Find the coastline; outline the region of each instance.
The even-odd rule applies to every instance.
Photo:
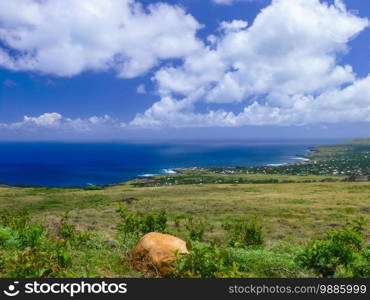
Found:
[[[0,183],[0,186],[5,187],[28,188],[35,188],[58,189],[73,189],[88,190],[90,187],[105,188],[123,185],[129,183],[133,181],[140,180],[144,181],[152,179],[159,176],[176,175],[188,172],[189,170],[214,169],[222,168],[226,169],[239,168],[237,167],[231,167],[227,166],[223,167],[206,167],[195,166],[191,167],[165,168],[158,173],[152,173],[140,174],[133,176],[133,178],[129,180],[116,183],[108,184],[96,184],[98,185],[88,183],[84,186],[51,186],[20,184],[6,184]],[[302,154],[295,156],[291,157],[287,162],[273,164],[269,164],[258,166],[259,167],[277,167],[286,166],[304,163],[310,160],[306,155],[308,154]],[[320,146],[314,146],[316,147],[309,146],[306,151],[312,152],[314,148],[318,147]],[[252,168],[252,166],[244,166],[241,168]],[[296,160],[298,161],[291,161]]]
[[[231,175],[244,174],[266,174],[297,175],[301,176],[306,175],[345,176],[353,176],[354,171],[350,165],[344,172],[342,166],[334,166],[330,172],[326,171],[325,160],[329,159],[328,153],[331,155],[341,153],[345,150],[348,150],[348,145],[351,145],[351,140],[344,143],[309,146],[306,150],[306,153],[290,157],[288,162],[284,163],[276,163],[251,167],[245,166],[236,167],[232,166],[228,167],[201,167],[197,166],[180,168],[167,168],[158,173],[150,173],[133,176],[131,179],[110,184],[93,184],[81,186],[77,185],[71,186],[51,186],[19,184],[1,184],[1,186],[6,187],[33,188],[66,189],[72,189],[87,190],[100,189],[128,184],[131,182],[147,182],[160,180],[161,177],[166,178],[166,177],[187,176],[192,173],[196,175],[207,172],[215,174],[227,174]],[[370,146],[370,141],[364,138],[363,143]],[[364,172],[355,171],[359,174],[365,173],[365,175],[370,173]],[[356,145],[362,144],[357,139]],[[345,155],[351,156],[352,152]]]

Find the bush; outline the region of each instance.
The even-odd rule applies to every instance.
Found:
[[[76,229],[75,225],[69,223],[68,221],[69,217],[69,213],[67,211],[62,217],[60,223],[59,233],[62,239],[68,240],[72,242],[76,241],[78,238],[78,233]]]
[[[364,274],[370,273],[368,258],[368,252],[365,248],[363,233],[364,225],[363,219],[346,225],[341,229],[328,231],[325,238],[320,240],[314,240],[309,243],[304,250],[298,257],[298,261],[302,266],[313,270],[317,275],[327,277],[333,277],[337,271],[342,274],[345,273],[350,277],[364,276]]]
[[[369,246],[361,252],[360,255],[357,255],[355,260],[352,266],[352,273],[350,277],[361,278],[359,277],[366,278],[370,278],[370,246]]]
[[[18,233],[13,231],[11,228],[7,227],[0,227],[0,248],[11,248],[18,247],[19,245],[19,238]]]
[[[88,235],[76,231],[75,227],[67,223],[68,217],[66,213],[62,219],[59,237],[53,238],[48,237],[46,227],[42,224],[34,223],[26,212],[16,212],[2,211],[0,214],[0,249],[3,248],[0,264],[0,270],[3,276],[8,277],[62,277],[67,276],[67,270],[72,266],[71,253],[71,249],[72,245],[79,245]]]
[[[5,266],[6,261],[5,260],[5,255],[3,251],[1,249],[0,252],[0,272],[2,272]]]
[[[264,234],[262,225],[260,221],[255,217],[250,220],[243,220],[238,222],[232,223],[227,222],[223,224],[223,228],[229,233],[228,242],[229,246],[237,248],[240,247],[244,248],[252,246],[262,246],[264,243]]]
[[[285,278],[302,277],[307,275],[299,264],[295,261],[295,257],[301,252],[301,247],[287,243],[278,243],[276,246],[270,249],[261,248],[257,249],[228,248],[230,259],[240,266],[240,271],[249,273],[254,277],[270,277]]]
[[[188,236],[190,240],[195,241],[203,241],[206,224],[203,220],[199,220],[199,219],[195,221],[191,216],[190,218],[188,218],[186,223],[185,226],[188,232]]]
[[[84,189],[88,191],[101,190],[105,189],[103,188],[105,187],[93,185],[89,185],[84,188]]]
[[[79,247],[83,245],[87,245],[91,238],[92,238],[92,234],[90,234],[90,232],[83,231],[79,231],[77,230],[75,225],[71,224],[68,222],[69,218],[68,212],[63,215],[63,216],[61,220],[61,225],[59,230],[60,236],[63,239],[67,242],[74,246]]]
[[[151,212],[147,214],[137,214],[128,212],[127,208],[121,205],[117,211],[120,217],[121,217],[121,221],[118,225],[118,229],[124,239],[136,237],[143,235],[150,232],[158,232],[165,233],[167,228],[167,216],[164,210],[157,212]]]
[[[24,229],[29,222],[30,222],[30,218],[28,212],[24,210],[19,211],[15,211],[3,210],[0,213],[0,225],[6,227],[8,227],[16,229]]]
[[[19,236],[20,246],[21,248],[34,247],[43,243],[45,239],[45,231],[43,226],[42,225],[34,224],[30,224],[23,230],[19,231]]]
[[[28,248],[18,253],[16,257],[9,260],[6,264],[6,269],[9,270],[5,273],[5,277],[18,278],[27,278],[65,277],[67,268],[71,266],[71,256],[70,251],[66,246],[66,244],[59,244],[57,243],[53,245],[49,244],[42,247]]]
[[[231,261],[227,250],[215,247],[214,245],[201,243],[192,243],[188,245],[189,250],[189,254],[178,254],[172,276],[184,278],[197,278],[238,277],[242,277],[242,275],[239,271],[239,266]]]
[[[179,228],[181,223],[182,217],[183,219],[182,215],[178,215],[178,214],[173,217],[174,225],[176,228]]]
[[[17,213],[6,211],[0,212],[0,247],[7,248],[15,248],[24,249],[28,247],[34,247],[44,242],[45,238],[45,231],[42,225],[32,223],[27,213],[23,211]]]

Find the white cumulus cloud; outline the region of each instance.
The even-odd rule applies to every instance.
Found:
[[[203,41],[197,38],[197,32],[202,26],[194,17],[178,6],[158,2],[147,7],[134,0],[0,0],[0,67],[13,70],[32,71],[59,76],[73,76],[85,71],[115,71],[121,78],[130,78],[142,75],[150,71],[159,99],[147,110],[138,114],[131,122],[125,124],[108,116],[70,119],[57,113],[46,113],[37,117],[24,117],[23,121],[7,124],[0,124],[0,128],[55,128],[65,130],[87,131],[102,127],[180,127],[266,125],[303,125],[317,123],[370,122],[370,76],[360,79],[350,65],[341,63],[340,58],[350,51],[349,42],[369,26],[369,20],[349,12],[342,1],[298,0],[274,0],[260,12],[250,24],[243,20],[221,21],[217,30]],[[138,84],[137,93],[146,93],[145,85]],[[218,3],[229,4],[235,1],[213,0]],[[176,59],[176,64],[172,64],[172,59]]]
[[[342,1],[338,0],[331,4],[317,0],[274,0],[271,4],[260,12],[250,26],[239,20],[221,24],[224,33],[217,37],[213,36],[211,45],[202,48],[186,57],[182,65],[175,67],[165,67],[157,71],[154,77],[158,85],[162,99],[144,113],[137,116],[133,124],[161,124],[177,126],[232,126],[278,124],[303,124],[316,122],[365,121],[369,119],[364,108],[368,108],[370,104],[366,93],[362,94],[357,92],[369,78],[358,79],[351,66],[338,64],[338,56],[344,55],[349,51],[348,42],[369,25],[368,20],[354,15],[347,11]],[[238,113],[221,109],[209,109],[208,113],[197,113],[194,108],[200,101],[210,104],[245,103],[244,109]],[[170,109],[171,113],[162,113]]]
[[[35,117],[24,116],[22,121],[10,123],[0,123],[0,129],[15,130],[35,130],[39,129],[68,131],[79,132],[93,131],[98,129],[115,127],[118,128],[122,127],[126,125],[112,118],[108,115],[100,116],[94,116],[87,118],[71,118],[65,117],[59,113],[54,112],[52,113],[45,113]]]
[[[14,70],[33,71],[60,76],[73,76],[87,70],[98,71],[115,70],[120,77],[129,78],[143,74],[159,63],[162,59],[180,58],[191,53],[202,44],[195,37],[196,30],[200,28],[200,24],[180,7],[161,3],[154,4],[144,7],[137,1],[133,0],[27,0],[0,0],[0,40],[4,46],[0,48],[0,66]],[[8,50],[12,51],[15,55],[10,55]]]

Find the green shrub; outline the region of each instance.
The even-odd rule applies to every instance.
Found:
[[[42,243],[45,239],[45,231],[42,225],[33,223],[26,212],[16,212],[2,211],[0,214],[0,247],[9,248],[13,248],[24,249],[28,247],[34,247]]]
[[[121,205],[117,211],[121,219],[120,223],[118,225],[118,229],[124,240],[135,238],[150,232],[160,232],[164,233],[167,229],[167,215],[164,210],[157,212],[151,212],[147,214],[142,214],[130,213],[127,208]]]
[[[7,271],[4,277],[19,278],[35,278],[40,277],[44,278],[49,277],[65,277],[67,273],[67,268],[71,266],[71,257],[70,250],[64,245],[58,243],[54,245],[44,245],[44,247],[27,248],[17,254],[15,258],[9,259],[5,264]]]
[[[105,189],[103,188],[105,187],[93,185],[89,185],[84,188],[84,189],[88,191],[101,190]]]
[[[174,225],[176,228],[179,228],[181,223],[181,221],[183,218],[183,216],[178,214],[173,217]]]
[[[30,247],[34,247],[43,243],[45,239],[45,230],[43,226],[42,225],[34,224],[29,224],[27,227],[22,230],[20,230],[18,234],[19,234],[20,247],[24,249],[25,248]]]
[[[188,232],[188,236],[190,240],[195,241],[203,241],[206,224],[205,221],[201,220],[202,219],[195,220],[191,217],[189,218],[188,218],[186,223],[185,226]]]
[[[12,230],[11,228],[7,227],[0,227],[0,248],[15,248],[19,247],[20,242],[19,241],[19,237],[18,233]]]
[[[4,210],[0,211],[0,225],[6,227],[8,227],[16,229],[21,229],[25,228],[28,223],[30,222],[30,218],[28,212],[24,210],[16,211],[15,211]]]
[[[255,217],[250,220],[244,220],[237,222],[232,223],[228,222],[224,223],[223,227],[228,233],[228,242],[229,246],[238,248],[239,247],[243,248],[253,246],[262,246],[264,243],[264,234],[262,225],[259,219]]]
[[[5,254],[1,249],[0,251],[0,273],[2,272],[5,266],[6,261],[5,260]]]
[[[77,235],[75,226],[72,224],[68,223],[68,217],[69,219],[68,212],[62,216],[60,229],[59,230],[60,235],[63,239],[67,239],[68,240],[73,241],[76,239],[76,235]]]
[[[86,231],[79,231],[77,230],[75,225],[74,225],[68,222],[69,218],[68,212],[62,216],[60,230],[59,228],[60,237],[67,242],[76,247],[87,246],[90,242],[91,244],[92,235],[90,232]]]
[[[210,278],[225,277],[241,277],[242,275],[239,271],[239,266],[230,260],[229,254],[227,250],[215,247],[214,245],[201,243],[192,243],[188,245],[189,253],[187,254],[178,254],[172,276],[184,278]]]
[[[167,217],[166,213],[164,210],[157,212],[152,212],[142,216],[141,217],[142,222],[140,223],[142,224],[141,229],[142,234],[148,233],[151,232],[165,232],[167,227]]]
[[[337,271],[341,273],[345,272],[353,277],[362,276],[368,272],[369,272],[369,264],[366,264],[367,259],[369,258],[367,250],[365,249],[363,233],[364,225],[363,219],[346,225],[341,229],[328,231],[325,238],[320,240],[314,240],[309,243],[304,250],[298,257],[298,262],[303,266],[314,271],[318,275],[326,277],[333,277]]]
[[[362,278],[370,278],[370,246],[366,246],[368,247],[362,251],[359,255],[357,255],[355,260],[353,264],[352,265],[352,276],[349,277]]]
[[[77,232],[73,226],[67,223],[67,213],[62,219],[60,231],[60,238],[51,239],[46,234],[47,230],[43,224],[38,224],[32,221],[27,213],[23,212],[14,213],[12,212],[4,211],[0,213],[0,248],[4,249],[1,260],[0,267],[2,275],[6,277],[64,277],[67,273],[67,269],[72,265],[71,254],[71,244],[77,245],[85,234]]]
[[[228,248],[230,259],[240,266],[240,271],[249,273],[255,277],[272,277],[283,278],[302,277],[307,275],[299,264],[295,261],[295,257],[301,252],[301,247],[285,243],[279,243],[279,244],[270,249],[261,248],[259,249]]]

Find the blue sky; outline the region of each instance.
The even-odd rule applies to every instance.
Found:
[[[0,0],[0,140],[128,139],[141,138],[265,138],[330,137],[341,138],[367,136],[370,128],[370,30],[369,26],[370,6],[364,0],[330,1],[308,0],[248,0],[244,1],[220,0],[137,1],[133,0],[44,0]]]

